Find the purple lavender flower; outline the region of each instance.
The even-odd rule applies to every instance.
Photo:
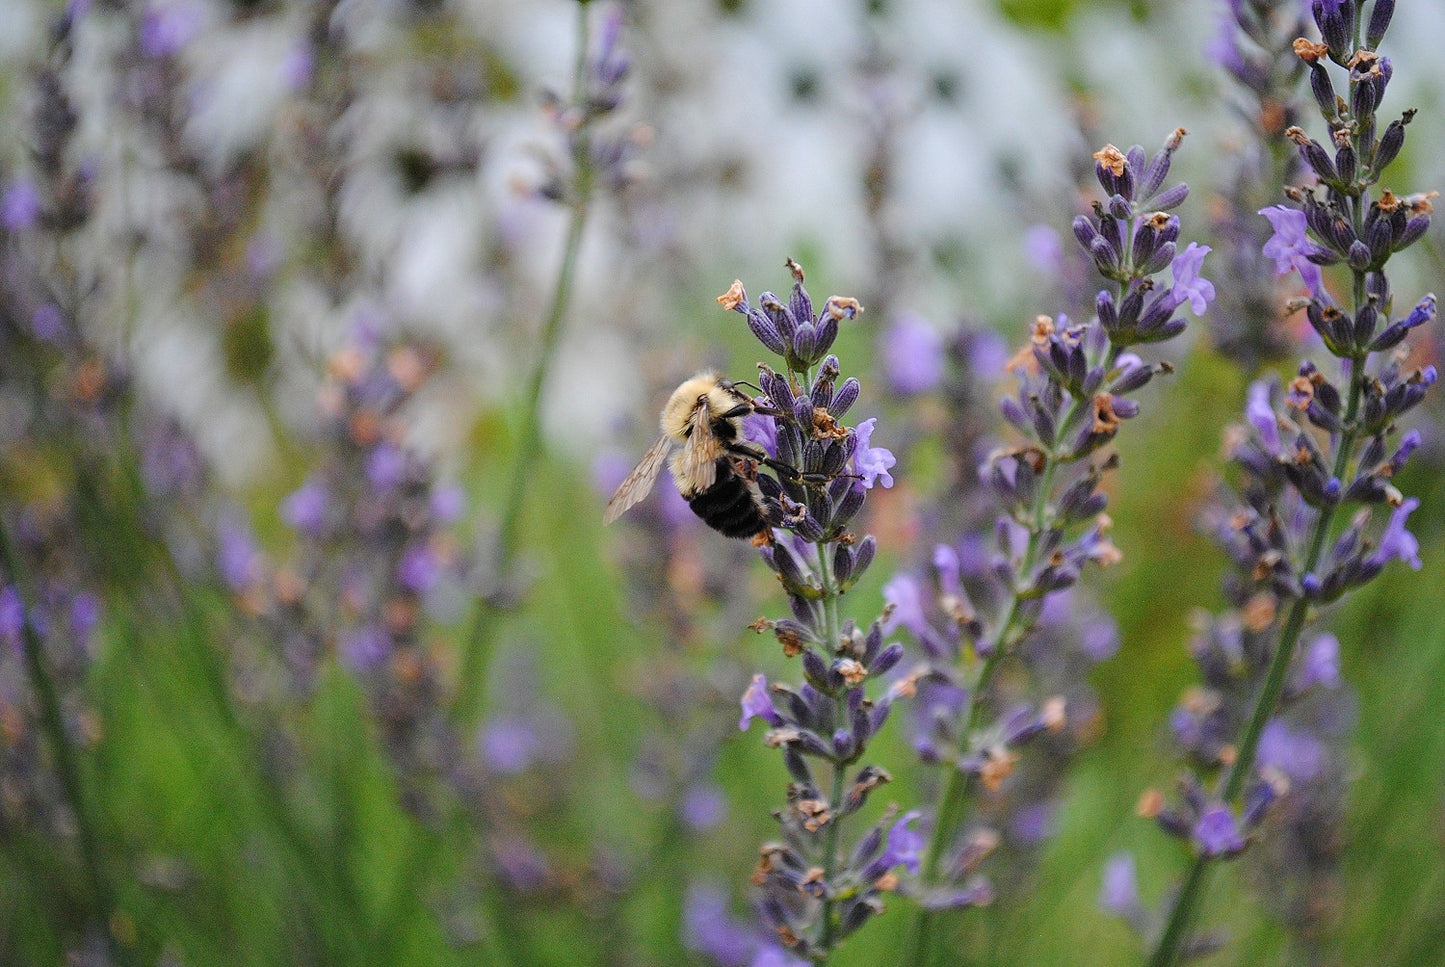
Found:
[[[742,715],[739,721],[739,730],[746,731],[752,719],[758,716],[772,726],[782,725],[782,719],[776,710],[768,693],[768,684],[764,675],[760,673],[753,676],[750,684],[741,699]]]
[[[706,956],[721,967],[746,967],[751,963],[759,945],[759,938],[753,929],[730,915],[725,892],[715,886],[702,884],[691,884],[686,893],[683,917],[683,942],[689,949]]]
[[[870,418],[859,423],[856,428],[858,442],[854,457],[854,470],[862,479],[864,488],[871,488],[875,482],[880,482],[884,488],[892,488],[893,478],[888,472],[896,463],[896,459],[890,451],[884,448],[874,448],[870,446],[871,435],[876,424],[876,418]]]
[[[0,638],[7,642],[18,654],[21,646],[21,637],[24,626],[24,608],[17,590],[13,585],[0,586]]]
[[[1059,275],[1062,269],[1064,252],[1062,241],[1057,231],[1051,226],[1044,224],[1036,224],[1028,228],[1024,233],[1023,249],[1028,262],[1037,270],[1049,275]]]
[[[912,395],[926,392],[937,387],[943,376],[945,366],[942,335],[921,316],[905,313],[898,315],[881,339],[885,375],[893,391],[901,395]]]
[[[482,759],[492,773],[499,775],[516,775],[526,771],[541,754],[542,741],[533,722],[514,716],[499,716],[488,722],[482,730],[479,742]]]
[[[324,527],[328,502],[325,486],[317,479],[309,479],[299,488],[284,499],[281,508],[281,519],[294,529],[313,537],[318,536]]]
[[[1181,302],[1188,302],[1196,317],[1204,315],[1208,305],[1216,296],[1213,283],[1199,275],[1204,257],[1212,250],[1209,246],[1202,246],[1192,242],[1176,256],[1172,264],[1174,283],[1171,293]]]
[[[199,33],[203,25],[203,9],[187,0],[175,0],[165,3],[154,3],[148,6],[141,19],[140,32],[140,47],[146,56],[158,59],[172,57],[181,52]]]
[[[1372,562],[1381,565],[1397,559],[1408,563],[1412,569],[1419,571],[1423,565],[1418,555],[1420,542],[1406,528],[1406,522],[1410,514],[1420,506],[1419,498],[1412,497],[1405,500],[1393,511],[1381,536],[1379,546],[1371,557]]]
[[[1215,805],[1205,809],[1196,822],[1193,829],[1193,839],[1200,852],[1208,856],[1220,856],[1241,851],[1245,845],[1245,841],[1238,828],[1234,813],[1227,806]]]
[[[1341,685],[1340,642],[1334,634],[1323,634],[1314,638],[1305,649],[1299,676],[1295,687],[1301,691],[1317,686],[1329,689],[1338,689]]]
[[[710,782],[702,782],[688,788],[679,806],[679,813],[685,823],[693,830],[701,831],[716,828],[727,816],[727,800],[722,790]]]
[[[1308,258],[1319,249],[1308,238],[1305,212],[1283,206],[1272,206],[1258,211],[1270,221],[1275,233],[1263,248],[1263,255],[1275,260],[1277,274],[1283,275],[1292,270],[1297,271],[1313,297],[1319,299],[1327,298],[1322,287],[1322,274],[1319,266]]]
[[[1275,768],[1296,782],[1308,782],[1322,774],[1326,767],[1328,753],[1318,737],[1305,730],[1293,728],[1284,719],[1274,718],[1265,726],[1259,741],[1257,760],[1261,768]]]
[[[926,837],[920,832],[910,827],[923,815],[918,810],[911,810],[900,817],[887,832],[884,856],[884,862],[887,867],[903,866],[913,875],[918,875],[920,868],[920,857],[926,845]]]
[[[220,522],[217,529],[218,545],[217,568],[222,579],[233,592],[240,593],[247,591],[259,580],[261,572],[261,556],[247,523],[238,514],[227,514]]]
[[[1123,852],[1111,856],[1105,864],[1099,904],[1102,909],[1130,920],[1143,908],[1137,881],[1136,861],[1131,853]]]
[[[38,223],[42,210],[43,202],[34,184],[27,180],[15,180],[6,186],[0,200],[0,226],[11,232],[19,232],[32,227]]]
[[[374,448],[366,459],[366,474],[372,486],[381,491],[394,489],[403,480],[408,462],[405,453],[395,444],[384,441]]]

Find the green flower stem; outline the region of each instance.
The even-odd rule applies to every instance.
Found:
[[[574,182],[570,199],[571,213],[562,259],[539,338],[538,353],[529,376],[516,445],[516,456],[503,509],[494,562],[499,579],[503,581],[515,562],[527,492],[541,449],[541,399],[546,379],[559,340],[573,288],[580,246],[589,212],[593,178],[585,119],[575,134],[573,145]],[[482,596],[478,601],[469,632],[454,701],[453,723],[467,723],[473,718],[479,698],[476,694],[484,678],[490,655],[492,603]],[[577,51],[574,78],[573,103],[582,104],[587,96],[586,74],[589,39],[587,6],[579,3],[577,10]]]
[[[838,863],[838,845],[842,820],[840,813],[848,767],[842,763],[834,763],[832,787],[829,803],[832,814],[824,837],[823,880],[831,890]],[[840,638],[840,627],[837,610],[837,590],[834,583],[824,544],[816,547],[824,595],[824,642],[830,656],[835,652]],[[820,964],[826,964],[834,945],[834,900],[829,895],[823,902],[819,943],[822,956],[816,961]],[[838,722],[847,722],[847,705],[846,692],[840,692],[835,698]]]
[[[1238,743],[1236,758],[1226,777],[1220,796],[1225,804],[1233,805],[1240,795],[1252,770],[1262,732],[1276,709],[1309,608],[1307,600],[1302,597],[1294,600],[1279,637],[1277,646],[1245,730]],[[1149,967],[1171,967],[1176,963],[1191,932],[1198,904],[1204,893],[1207,876],[1215,858],[1198,853],[1191,864],[1154,953],[1148,962]],[[1353,452],[1359,428],[1357,420],[1364,387],[1366,354],[1352,358],[1350,386],[1344,425],[1333,469],[1334,478],[1342,480]],[[1318,565],[1339,504],[1323,509],[1314,524],[1301,574],[1313,572]],[[1353,291],[1356,313],[1366,300],[1363,273],[1355,273]]]
[[[1003,658],[1030,630],[1021,620],[1023,605],[1030,595],[1015,588],[1010,605],[979,671],[969,698],[969,705],[961,737],[965,742],[980,726],[987,692]],[[972,783],[971,776],[955,768],[950,772],[921,869],[921,883],[926,890],[936,885],[944,852],[963,820]],[[1038,484],[1030,517],[1029,536],[1021,571],[1029,574],[1037,562],[1042,536],[1049,523],[1049,502],[1057,469],[1064,459],[1052,449]],[[932,953],[930,949],[934,928],[942,912],[919,907],[898,963],[906,967],[927,963]],[[1067,426],[1075,420],[1081,407],[1091,402],[1077,397],[1059,426]],[[1117,358],[1123,347],[1110,345],[1110,366]]]
[[[22,586],[20,563],[3,518],[0,513],[0,562],[20,597],[23,616],[21,634],[25,665],[39,700],[42,727],[47,737],[64,796],[74,814],[78,843],[95,918],[105,931],[109,947],[124,965],[131,960],[128,948],[112,939],[110,932],[114,919],[120,912],[106,874],[94,817],[84,793],[75,754],[67,734],[59,695],[45,665],[43,646],[34,628],[30,609],[33,598]]]
[[[528,487],[541,451],[541,397],[571,299],[580,247],[588,217],[593,180],[585,119],[573,139],[574,181],[570,201],[571,212],[563,253],[539,339],[538,352],[528,379],[515,449],[516,455],[505,498],[493,565],[499,580],[506,580],[515,563]],[[474,720],[481,700],[480,689],[487,678],[496,628],[496,605],[483,595],[477,600],[464,645],[461,667],[448,716],[454,728],[463,735]],[[376,940],[382,950],[390,950],[400,938],[402,922],[417,905],[424,874],[432,869],[450,832],[465,825],[459,818],[452,828],[415,830],[391,899],[379,919]],[[573,104],[583,104],[587,95],[587,60],[589,45],[589,26],[587,4],[577,4],[577,34],[573,84]],[[512,953],[498,949],[508,919],[496,910],[485,912],[489,930],[491,962],[506,964],[524,962]],[[495,908],[495,889],[486,889],[484,900]]]

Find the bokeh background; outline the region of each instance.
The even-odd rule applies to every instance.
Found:
[[[609,490],[652,439],[656,409],[672,385],[707,365],[745,376],[758,356],[744,329],[712,301],[737,276],[754,292],[787,286],[786,256],[803,262],[814,295],[853,294],[868,308],[837,348],[899,465],[869,505],[882,556],[850,601],[860,621],[877,613],[889,574],[930,554],[926,509],[951,500],[949,378],[985,399],[1003,392],[979,360],[1021,346],[1035,314],[1087,311],[1068,266],[1091,153],[1107,141],[1152,147],[1178,125],[1190,130],[1175,166],[1195,190],[1181,213],[1200,238],[1251,123],[1216,54],[1225,3],[1055,0],[717,0],[591,7],[593,38],[620,9],[631,69],[604,124],[618,156],[594,189],[560,337],[538,401],[528,388],[568,236],[566,126],[579,9],[561,0],[6,2],[0,8],[5,343],[0,344],[0,490],[16,584],[49,615],[46,652],[66,763],[47,736],[47,708],[11,631],[0,673],[0,963],[707,964],[721,961],[697,938],[701,895],[747,920],[747,877],[787,780],[776,755],[736,728],[737,700],[752,671],[788,672],[784,658],[744,626],[783,604],[752,555],[692,521],[668,489],[606,531],[599,518]],[[1219,443],[1258,373],[1218,353],[1212,315],[1195,322],[1126,438],[1110,508],[1124,563],[1093,576],[1089,595],[1118,622],[1119,653],[1091,670],[1098,721],[1043,822],[1040,851],[994,905],[962,919],[960,964],[1137,963],[1137,940],[1096,906],[1105,858],[1132,848],[1146,897],[1157,898],[1183,869],[1183,851],[1134,814],[1142,790],[1173,783],[1168,711],[1197,674],[1187,651],[1193,611],[1219,606],[1222,559],[1197,526],[1224,466]],[[1286,889],[1289,870],[1245,858],[1216,879],[1206,915],[1232,938],[1219,963],[1445,965],[1445,579],[1439,393],[1419,416],[1427,444],[1398,486],[1424,501],[1413,520],[1425,568],[1393,571],[1330,617],[1353,693],[1343,817],[1322,845],[1330,873],[1299,932],[1266,899]],[[1386,112],[1420,108],[1391,186],[1404,193],[1445,185],[1445,6],[1402,2],[1387,44],[1395,65]],[[1391,265],[1394,290],[1411,303],[1445,274],[1439,229]],[[908,808],[931,786],[896,724],[874,753],[896,776],[885,797]],[[908,921],[902,899],[843,948],[838,964],[887,962]],[[937,373],[894,351],[906,331]],[[527,450],[519,517],[508,486]]]

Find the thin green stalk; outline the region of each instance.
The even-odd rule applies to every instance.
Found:
[[[30,610],[34,598],[25,591],[18,557],[3,518],[0,512],[0,560],[21,602],[22,613],[21,634],[25,664],[39,701],[42,727],[47,737],[64,796],[74,815],[79,848],[96,920],[101,924],[106,934],[108,946],[123,964],[130,961],[129,951],[111,938],[109,930],[119,909],[104,869],[101,847],[90,805],[85,796],[75,755],[65,728],[59,695],[45,665],[43,646],[33,626]]]
[[[833,813],[824,838],[823,881],[831,887],[838,862],[838,844],[842,819],[839,811],[843,798],[847,767],[844,763],[834,763],[830,804]],[[830,654],[837,648],[840,635],[840,626],[837,611],[837,591],[833,582],[827,554],[822,544],[816,546],[818,561],[824,594],[824,640]],[[826,964],[834,944],[833,915],[834,901],[830,895],[823,902],[821,930],[819,944],[822,956],[818,964]],[[841,693],[834,698],[839,722],[847,721],[847,694]]]
[[[1276,710],[1299,638],[1308,615],[1308,601],[1301,596],[1292,604],[1249,720],[1237,746],[1236,758],[1222,786],[1221,800],[1231,806],[1242,792],[1252,769],[1264,728]],[[1149,962],[1149,967],[1171,967],[1176,963],[1191,932],[1198,905],[1205,891],[1207,875],[1215,858],[1201,854],[1196,855],[1187,873],[1158,944]],[[1353,452],[1358,430],[1357,420],[1365,381],[1365,355],[1351,359],[1351,377],[1347,407],[1333,469],[1335,479],[1343,479]],[[1334,505],[1322,510],[1312,529],[1306,558],[1300,573],[1312,573],[1319,564],[1338,506]],[[1356,313],[1366,300],[1363,273],[1356,272],[1353,289]]]
[[[575,175],[571,203],[571,215],[562,258],[539,339],[539,350],[529,377],[523,403],[522,420],[516,442],[516,457],[502,514],[494,562],[498,579],[505,581],[513,565],[519,539],[526,495],[541,449],[541,397],[571,297],[580,246],[586,224],[593,178],[585,123],[576,133],[573,156]],[[453,722],[468,722],[477,702],[476,694],[489,659],[491,604],[484,596],[478,600],[467,641],[453,709]],[[578,35],[573,100],[580,104],[586,95],[586,60],[589,47],[587,5],[578,3]]]
[[[541,397],[569,307],[581,244],[588,217],[593,180],[585,121],[573,141],[574,180],[569,221],[562,257],[539,339],[538,350],[526,387],[516,445],[516,455],[506,493],[493,562],[497,580],[507,581],[515,563],[527,493],[541,452]],[[491,657],[496,615],[494,603],[485,596],[478,596],[463,646],[462,664],[447,718],[463,734],[475,718]],[[391,900],[378,922],[377,944],[387,951],[400,935],[401,922],[418,903],[422,877],[433,865],[448,835],[448,829],[434,830],[416,827]],[[587,60],[589,45],[588,6],[577,4],[577,38],[573,85],[573,103],[582,104],[587,94]],[[505,964],[518,962],[518,958],[489,943],[492,962]],[[496,927],[509,920],[503,915],[488,917]],[[497,930],[486,930],[489,939],[499,936]]]
[[[943,855],[963,817],[972,783],[972,776],[953,767],[940,803],[921,871],[921,881],[927,889],[938,880]],[[1019,622],[1026,595],[1015,588],[1008,611],[993,640],[970,694],[968,710],[960,736],[965,742],[980,725],[988,689],[1002,661],[1020,634]],[[1031,513],[1030,533],[1021,571],[1029,574],[1037,562],[1042,536],[1047,525],[1048,505],[1059,460],[1055,454],[1049,453],[1043,474],[1039,480]],[[940,912],[919,907],[899,964],[911,966],[924,963],[929,955],[933,930]],[[1061,426],[1072,422],[1084,401],[1076,399]]]

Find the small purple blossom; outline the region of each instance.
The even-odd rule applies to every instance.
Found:
[[[1262,248],[1262,254],[1275,260],[1277,274],[1282,275],[1296,269],[1311,293],[1316,299],[1326,299],[1322,287],[1322,275],[1320,267],[1309,260],[1308,256],[1316,251],[1316,246],[1307,237],[1307,221],[1305,212],[1283,206],[1271,206],[1258,212],[1269,220],[1275,232]]]
[[[1136,861],[1131,853],[1123,852],[1110,857],[1104,866],[1099,903],[1100,907],[1106,911],[1122,917],[1130,917],[1142,907],[1137,880]]]
[[[406,454],[398,447],[388,442],[382,442],[376,446],[367,458],[365,468],[368,479],[377,490],[388,490],[397,486],[404,477],[407,464]]]
[[[1244,848],[1245,842],[1239,830],[1233,813],[1228,807],[1221,805],[1214,805],[1205,809],[1195,824],[1193,830],[1193,840],[1203,855],[1210,856],[1218,856],[1238,852]]]
[[[1396,559],[1407,562],[1413,570],[1420,570],[1423,565],[1418,555],[1419,545],[1417,538],[1406,529],[1406,522],[1410,514],[1420,506],[1419,498],[1410,497],[1394,509],[1381,536],[1379,545],[1371,559],[1374,563],[1383,564]]]
[[[1322,634],[1313,639],[1304,650],[1300,672],[1296,687],[1301,690],[1316,686],[1332,689],[1340,688],[1341,682],[1340,643],[1333,634]]]
[[[942,335],[922,317],[911,313],[899,314],[881,339],[884,370],[892,390],[901,395],[912,395],[926,392],[935,388],[943,378],[945,367]]]
[[[920,818],[921,812],[912,810],[902,815],[893,825],[887,834],[883,865],[890,869],[901,865],[914,875],[918,875],[920,870],[920,857],[926,845],[926,838],[921,832],[911,828],[911,824]]]
[[[856,428],[857,440],[857,449],[854,456],[854,470],[861,478],[865,488],[871,488],[875,482],[880,482],[884,488],[891,488],[894,481],[888,470],[896,464],[896,459],[890,451],[884,448],[875,448],[870,446],[871,436],[877,422],[876,418],[870,418],[859,423]]]
[[[307,479],[299,488],[283,499],[281,507],[281,517],[286,524],[297,531],[313,537],[318,536],[324,527],[328,502],[325,486],[317,479]]]
[[[893,610],[883,623],[883,631],[889,634],[901,626],[917,636],[923,636],[931,630],[924,610],[923,591],[919,581],[912,573],[900,572],[890,578],[882,590],[884,600],[890,604]]]
[[[235,515],[228,515],[219,522],[218,531],[217,569],[222,579],[233,592],[240,593],[250,589],[260,577],[261,559],[259,550],[247,525]]]
[[[742,715],[739,722],[739,730],[747,731],[752,718],[759,717],[774,727],[782,724],[783,720],[774,707],[768,692],[766,677],[760,673],[753,676],[741,699]]]
[[[434,588],[442,577],[442,566],[434,549],[424,544],[418,544],[407,548],[400,558],[397,567],[397,577],[404,588],[419,594],[425,594]]]
[[[10,232],[18,232],[32,227],[38,223],[42,208],[42,200],[33,183],[27,180],[16,180],[7,185],[0,199],[0,225]]]
[[[1326,748],[1317,737],[1302,729],[1292,727],[1283,720],[1276,718],[1268,722],[1260,736],[1256,762],[1261,767],[1270,767],[1278,770],[1297,782],[1308,782],[1323,773],[1326,767],[1328,755]]]
[[[1270,401],[1271,386],[1268,381],[1260,380],[1251,384],[1248,391],[1246,411],[1246,417],[1252,426],[1257,430],[1266,449],[1270,454],[1275,455],[1279,453],[1281,442],[1279,432],[1278,420]]]
[[[721,789],[710,783],[699,783],[688,788],[684,794],[679,807],[679,815],[692,830],[701,831],[714,828],[721,823],[727,814],[727,800]]]
[[[17,589],[10,584],[0,588],[0,638],[9,643],[18,651],[24,624],[24,608]]]
[[[37,307],[31,315],[31,328],[38,339],[54,344],[59,344],[64,340],[67,330],[64,314],[56,304],[47,302]]]
[[[1174,282],[1171,292],[1181,303],[1187,301],[1196,317],[1201,316],[1207,311],[1208,303],[1215,299],[1215,289],[1213,283],[1199,275],[1204,257],[1211,251],[1211,247],[1191,242],[1184,250],[1176,255],[1172,267]]]
[[[156,58],[172,57],[179,53],[199,34],[203,24],[203,12],[200,7],[184,0],[176,2],[149,5],[142,16],[139,34],[141,50],[147,57]]]
[[[743,430],[745,439],[762,446],[769,457],[776,458],[777,452],[777,427],[776,422],[772,417],[750,412],[744,419]]]
[[[709,958],[721,967],[748,967],[757,952],[759,939],[755,932],[729,913],[726,894],[714,885],[694,884],[687,889],[684,905],[682,930],[683,942],[687,948]]]
[[[540,755],[542,741],[533,723],[522,718],[513,716],[499,716],[486,724],[479,739],[481,757],[491,772],[500,775],[517,775],[526,770]]]
[[[1058,274],[1062,271],[1064,249],[1061,237],[1053,227],[1045,224],[1036,224],[1025,230],[1023,237],[1023,249],[1026,259],[1033,268],[1054,275]]]
[[[390,635],[382,628],[376,625],[368,625],[348,633],[342,637],[339,648],[341,658],[344,664],[354,672],[367,673],[377,670],[384,663],[391,649],[392,643]]]

